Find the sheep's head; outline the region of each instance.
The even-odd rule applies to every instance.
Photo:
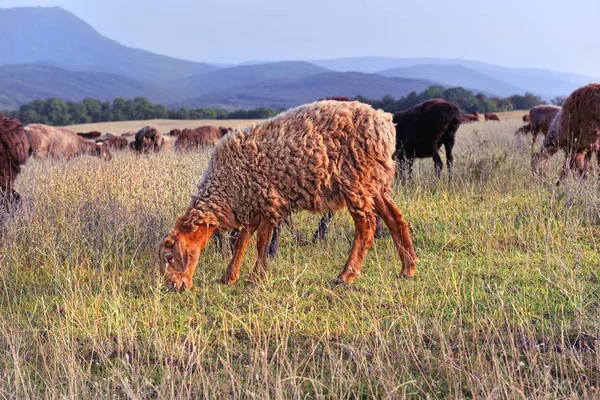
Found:
[[[198,262],[201,251],[205,248],[210,238],[216,232],[216,226],[213,225],[201,224],[195,230],[185,233],[181,231],[174,230],[162,240],[159,246],[159,259],[160,271],[164,278],[165,284],[167,288],[177,290],[188,289],[192,287],[192,278]]]

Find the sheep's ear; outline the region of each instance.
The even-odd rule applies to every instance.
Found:
[[[178,255],[181,260],[181,266],[182,272],[185,272],[187,268],[188,262],[189,257],[188,256],[187,246],[183,240],[179,240],[175,242],[174,253]]]
[[[167,247],[172,247],[174,243],[174,240],[170,237],[169,237],[164,240],[164,245]]]

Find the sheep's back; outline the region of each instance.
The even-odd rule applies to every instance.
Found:
[[[276,216],[285,211],[305,210],[320,211],[339,208],[343,201],[342,196],[358,198],[373,196],[390,188],[394,172],[393,154],[395,147],[395,132],[391,114],[376,110],[368,105],[356,102],[321,101],[298,107],[250,129],[225,136],[215,148],[208,172],[200,185],[200,197],[203,190],[227,192],[232,194],[229,200],[238,209],[249,215],[257,211],[262,212],[267,210]]]

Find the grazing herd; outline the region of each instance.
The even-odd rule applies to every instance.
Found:
[[[136,133],[128,132],[119,136],[109,133],[91,132],[78,134],[67,129],[34,124],[23,127],[18,120],[0,116],[0,214],[5,215],[11,204],[18,204],[20,197],[13,187],[17,175],[29,156],[69,160],[85,153],[108,161],[112,158],[111,151],[130,149],[140,155],[168,150],[185,151],[214,147],[209,164],[188,207],[159,246],[159,262],[166,284],[173,289],[189,288],[202,251],[213,235],[223,243],[222,232],[234,232],[233,256],[221,279],[227,285],[239,279],[241,260],[252,236],[256,233],[257,260],[250,280],[256,282],[263,280],[267,272],[267,257],[275,253],[282,222],[293,228],[290,217],[294,213],[303,210],[324,214],[312,242],[324,238],[335,211],[346,207],[353,218],[355,229],[354,242],[347,261],[335,282],[348,284],[360,275],[363,261],[375,237],[381,237],[381,221],[387,226],[402,262],[402,276],[413,277],[417,260],[411,241],[407,222],[389,197],[397,163],[403,183],[410,179],[414,159],[432,157],[437,178],[441,176],[443,162],[438,150],[444,145],[449,178],[453,171],[453,149],[459,125],[481,120],[479,113],[463,114],[455,104],[441,99],[428,100],[412,108],[392,115],[347,98],[329,98],[295,108],[253,127],[234,131],[230,128],[207,126],[191,129],[174,129],[164,136],[157,126],[145,126]],[[534,144],[539,133],[545,135],[541,150],[532,157],[532,169],[537,172],[561,148],[566,154],[561,180],[574,169],[585,177],[594,154],[600,165],[600,84],[590,84],[572,92],[562,107],[538,106],[522,117],[524,124],[516,134],[532,134]],[[484,113],[484,121],[501,121],[495,113]]]

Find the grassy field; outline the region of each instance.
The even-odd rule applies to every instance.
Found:
[[[570,179],[556,187],[562,156],[557,155],[543,176],[533,176],[530,167],[530,139],[514,138],[522,113],[514,112],[501,123],[476,123],[460,127],[455,148],[455,180],[434,180],[432,160],[417,161],[413,182],[395,186],[393,197],[410,223],[419,262],[414,280],[400,279],[400,263],[388,233],[371,248],[360,278],[349,287],[331,287],[348,254],[354,228],[346,212],[338,214],[327,242],[297,248],[289,231],[284,231],[279,255],[271,261],[268,280],[258,288],[241,281],[231,287],[216,283],[228,262],[211,243],[201,259],[192,290],[181,293],[164,293],[153,257],[157,243],[183,211],[208,160],[209,153],[183,154],[167,153],[141,158],[122,152],[110,162],[84,157],[67,162],[30,160],[17,182],[25,203],[23,209],[6,223],[0,249],[0,397],[5,398],[375,398],[598,398],[600,394],[600,300],[600,199],[597,175],[585,181]],[[293,218],[307,236],[314,230],[320,216],[301,213]],[[254,260],[254,251],[247,252],[241,276],[247,278]]]

